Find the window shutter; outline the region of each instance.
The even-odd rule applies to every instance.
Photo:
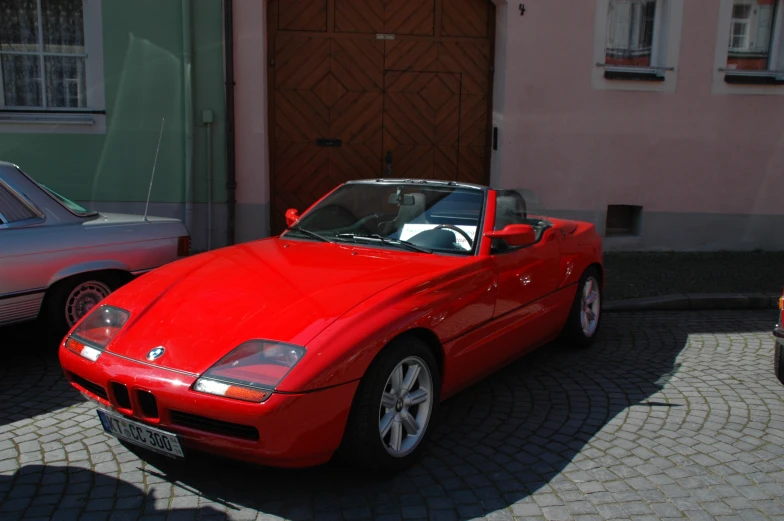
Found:
[[[630,45],[630,27],[632,8],[630,0],[616,0],[612,3],[614,4],[612,24],[613,30],[613,40],[610,42],[612,47],[617,48],[628,49]]]
[[[760,5],[758,7],[759,11],[757,19],[757,28],[756,39],[754,42],[754,50],[757,52],[769,52],[772,23],[773,5]]]

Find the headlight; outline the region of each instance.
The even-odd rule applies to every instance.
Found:
[[[241,400],[260,403],[269,398],[275,388],[304,355],[306,350],[299,346],[270,341],[252,340],[241,345],[217,362],[196,381],[193,387],[195,391]]]
[[[86,318],[67,339],[65,345],[71,351],[95,362],[102,352],[125,324],[130,316],[128,311],[118,308],[104,305],[92,311]]]

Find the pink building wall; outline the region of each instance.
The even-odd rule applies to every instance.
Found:
[[[669,0],[678,20],[670,25],[671,32],[679,31],[669,50],[668,62],[677,64],[660,91],[624,90],[646,88],[638,81],[597,79],[595,42],[604,40],[597,30],[603,0],[537,0],[526,2],[525,16],[521,16],[517,5],[498,0],[497,9],[494,123],[499,129],[499,149],[492,153],[491,182],[495,187],[532,187],[554,214],[590,220],[603,232],[607,204],[642,205],[641,231],[638,236],[606,238],[606,249],[692,250],[784,248],[784,234],[776,233],[784,223],[780,202],[784,187],[784,100],[779,98],[784,86],[727,86],[715,66],[723,51],[721,29],[730,0]],[[269,191],[267,153],[264,12],[263,2],[235,1],[238,212],[238,240],[247,240],[268,234]]]

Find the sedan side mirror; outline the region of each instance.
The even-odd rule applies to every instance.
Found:
[[[286,211],[285,215],[287,226],[292,226],[299,218],[298,210],[294,208],[291,208]]]
[[[511,247],[526,246],[536,242],[536,236],[534,228],[530,225],[526,224],[511,224],[506,226],[503,230],[499,230],[488,232],[484,235],[492,239],[502,239]]]

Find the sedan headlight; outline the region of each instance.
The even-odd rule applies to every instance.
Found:
[[[265,401],[293,367],[302,359],[306,351],[303,347],[271,341],[252,340],[242,344],[220,360],[204,373],[195,383],[193,387],[194,391],[241,400],[259,403]]]
[[[96,361],[102,352],[128,320],[130,313],[125,310],[111,306],[104,305],[93,310],[68,338],[65,345],[69,350],[91,361]]]

